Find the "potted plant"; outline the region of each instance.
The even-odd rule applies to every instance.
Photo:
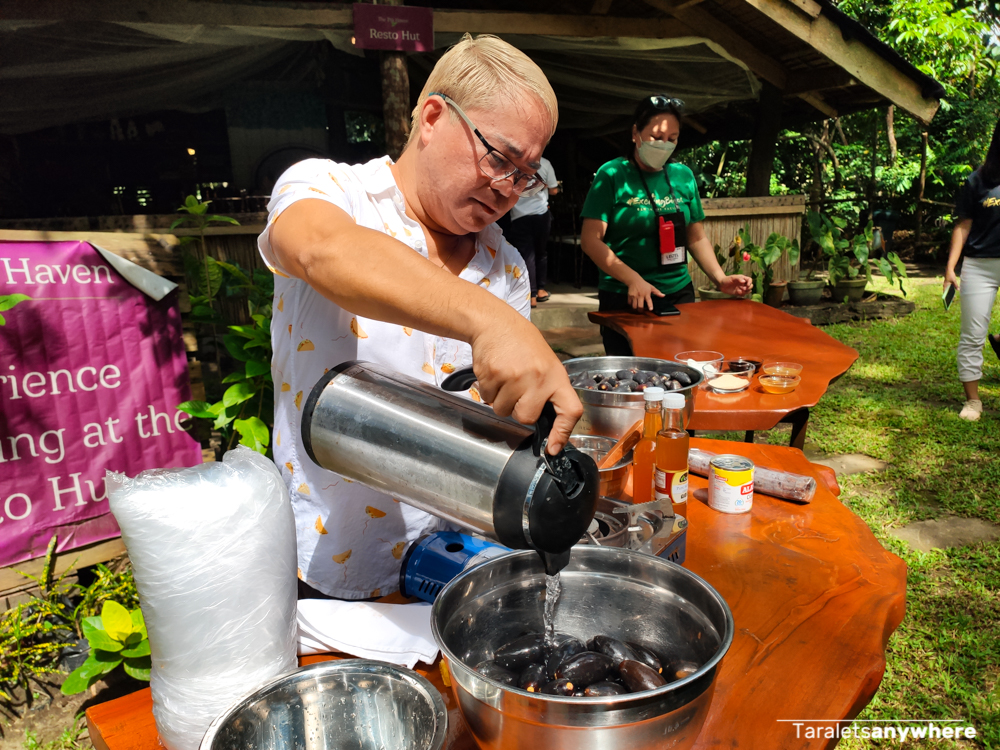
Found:
[[[827,265],[833,300],[851,303],[861,301],[867,284],[872,280],[873,267],[882,273],[891,285],[897,282],[905,297],[903,281],[906,276],[905,267],[898,255],[892,251],[884,257],[870,258],[874,241],[872,221],[863,229],[848,240],[843,234],[848,222],[840,217],[830,218],[816,212],[809,212],[808,221],[813,239],[828,259]]]
[[[738,238],[743,248],[743,261],[752,263],[750,274],[753,280],[753,290],[751,299],[779,308],[782,304],[787,282],[783,281],[774,282],[774,266],[781,257],[787,253],[790,262],[793,266],[799,258],[799,245],[797,240],[788,238],[774,231],[768,238],[763,246],[756,245],[750,239],[748,226],[739,232]]]

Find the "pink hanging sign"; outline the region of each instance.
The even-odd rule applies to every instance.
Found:
[[[109,469],[132,475],[149,468],[197,465],[202,460],[200,445],[185,432],[176,405],[191,398],[176,290],[158,303],[131,285],[87,242],[0,242],[0,295],[25,294],[32,298],[3,313],[7,324],[0,327],[0,567],[43,555],[51,536],[57,535],[59,552],[119,536],[118,527],[108,508],[103,475]]]
[[[370,49],[415,52],[428,52],[434,49],[433,32],[433,9],[429,8],[406,6],[377,5],[365,3],[353,3],[355,46],[362,49]]]

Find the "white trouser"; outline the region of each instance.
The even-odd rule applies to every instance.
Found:
[[[963,262],[960,290],[961,310],[961,331],[957,351],[957,362],[960,381],[964,383],[980,380],[982,376],[983,358],[983,349],[988,331],[992,309],[1000,283],[1000,258],[967,258]]]

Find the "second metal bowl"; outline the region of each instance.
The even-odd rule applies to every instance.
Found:
[[[605,469],[599,469],[600,485],[600,496],[604,497],[619,498],[624,490],[633,456],[633,451],[628,451],[620,461],[613,466]],[[597,463],[614,447],[616,441],[606,437],[590,435],[572,435],[570,439],[571,444],[582,452],[589,456]]]
[[[200,746],[200,750],[221,750],[325,748],[329,750],[384,750],[391,747],[412,750],[441,750],[447,736],[447,713],[441,694],[430,682],[413,671],[378,661],[353,659],[333,661],[310,665],[276,678],[237,702],[211,724]]]

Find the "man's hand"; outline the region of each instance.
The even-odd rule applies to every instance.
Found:
[[[536,328],[528,320],[511,318],[511,326],[507,321],[487,327],[471,341],[475,373],[478,379],[480,393],[486,403],[491,403],[495,412],[502,417],[510,416],[524,424],[533,424],[538,418],[546,402],[552,402],[557,416],[549,436],[547,451],[551,456],[557,454],[567,442],[573,428],[581,416],[583,409],[563,366]]]

